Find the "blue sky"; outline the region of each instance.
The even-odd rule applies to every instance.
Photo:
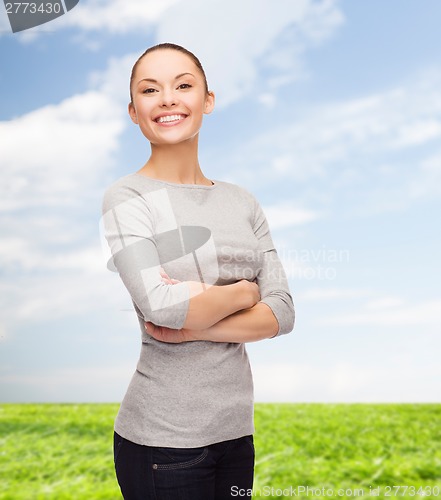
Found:
[[[297,311],[296,329],[288,336],[247,345],[255,380],[256,401],[391,402],[441,402],[441,372],[440,214],[441,202],[441,4],[435,0],[398,0],[361,2],[329,0],[262,0],[222,1],[182,0],[82,0],[74,10],[46,25],[13,35],[2,4],[0,8],[0,155],[2,170],[0,189],[0,401],[120,401],[135,367],[140,345],[139,327],[127,294],[117,275],[107,272],[102,255],[99,228],[102,192],[112,181],[143,166],[150,149],[127,115],[128,81],[133,61],[150,45],[166,41],[182,44],[199,55],[217,99],[217,109],[206,118],[201,133],[200,163],[207,177],[241,184],[259,199],[269,220],[274,240],[287,271]]]

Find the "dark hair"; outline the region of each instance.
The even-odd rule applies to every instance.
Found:
[[[151,47],[146,50],[137,60],[134,65],[132,69],[130,80],[130,95],[131,103],[133,103],[132,86],[133,81],[136,70],[139,63],[142,58],[149,53],[154,51],[159,50],[169,49],[178,51],[183,53],[189,56],[195,64],[200,71],[204,79],[206,93],[208,93],[208,85],[206,75],[201,63],[197,57],[190,51],[183,47],[179,45],[171,43],[162,43]]]

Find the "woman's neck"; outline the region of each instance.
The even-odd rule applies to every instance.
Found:
[[[210,185],[213,183],[204,176],[199,164],[197,152],[197,139],[194,144],[183,143],[168,145],[151,145],[151,156],[144,166],[137,172],[156,179],[175,183],[188,184],[203,184]]]

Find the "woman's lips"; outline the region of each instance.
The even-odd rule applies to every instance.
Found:
[[[157,117],[154,121],[158,124],[162,126],[172,126],[178,124],[184,120],[187,116],[188,115],[180,114],[174,114],[170,115],[164,115]]]

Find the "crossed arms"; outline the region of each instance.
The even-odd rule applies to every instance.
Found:
[[[264,303],[259,302],[260,295],[257,283],[241,280],[231,285],[221,286],[214,286],[190,299],[188,313],[183,328],[175,329],[155,325],[151,322],[145,322],[146,332],[157,340],[164,342],[177,343],[191,341],[204,341],[240,343],[257,341],[277,335],[279,328],[278,322],[270,307]],[[172,279],[162,270],[161,274],[163,282],[171,286],[179,282]]]
[[[262,257],[253,275],[254,281],[238,278],[237,282],[221,285],[208,285],[216,281],[216,277],[197,281],[186,281],[184,277],[194,276],[195,272],[183,272],[180,281],[168,276],[162,268],[162,262],[176,262],[187,254],[182,251],[181,232],[176,225],[167,192],[163,189],[142,194],[128,186],[119,187],[108,191],[103,204],[103,221],[104,235],[110,248],[112,257],[110,261],[119,274],[131,297],[138,315],[146,322],[146,333],[160,341],[177,343],[196,340],[239,343],[256,341],[291,332],[294,324],[294,308],[285,273],[271,239],[266,219],[258,203],[245,195],[236,208],[247,212],[242,214],[242,222],[251,219],[251,226],[242,228],[246,231],[252,229],[250,245],[257,242],[257,250]],[[209,255],[204,270],[209,275],[212,269],[217,269],[217,258]],[[192,233],[196,241],[200,233]],[[163,230],[157,226],[165,221]]]

